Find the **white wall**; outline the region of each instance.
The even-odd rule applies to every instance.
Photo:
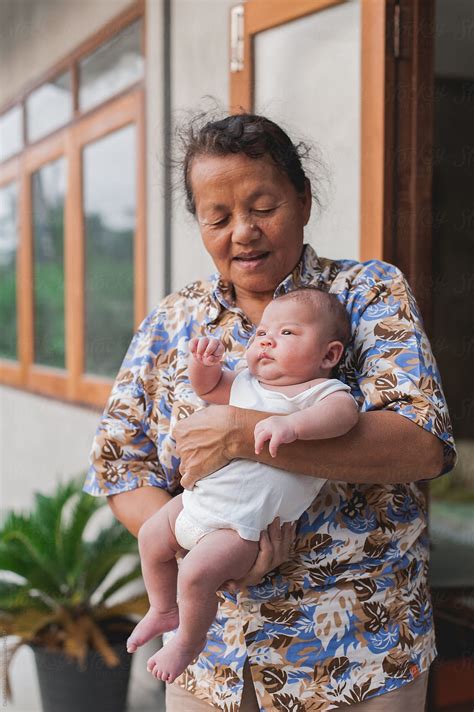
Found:
[[[86,471],[91,443],[98,421],[98,412],[37,396],[1,385],[0,391],[0,508],[29,508],[35,489],[46,493],[52,490],[57,482]]]
[[[175,124],[183,122],[192,112],[213,105],[204,97],[213,96],[226,110],[229,94],[229,55],[228,34],[229,10],[236,0],[174,0],[172,4],[172,111]],[[205,277],[216,269],[203,248],[195,221],[185,210],[183,197],[178,189],[174,197],[172,227],[173,240],[172,247],[172,288],[176,289],[200,277]]]
[[[164,125],[163,121],[164,107],[163,74],[164,36],[163,0],[147,0],[146,5],[146,144],[147,193],[146,198],[147,222],[147,246],[146,250],[147,280],[147,308],[152,309],[165,294],[165,277],[163,267],[164,262],[165,240],[163,215],[165,198],[164,193]]]

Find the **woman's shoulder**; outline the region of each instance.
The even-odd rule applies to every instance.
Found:
[[[366,261],[362,261],[346,259],[333,259],[320,257],[319,262],[323,276],[331,283],[331,291],[337,291],[336,287],[340,285],[356,287],[365,287],[370,288],[377,284],[388,284],[394,281],[404,281],[405,277],[400,269],[394,265],[379,259],[371,259]]]
[[[183,341],[188,340],[195,323],[202,323],[210,312],[212,289],[212,283],[208,280],[200,280],[187,285],[179,290],[164,297],[147,315],[141,323],[133,338],[123,364],[124,368],[141,369],[153,368],[157,365],[163,365],[163,360],[173,360],[173,354]]]
[[[200,318],[203,313],[207,313],[212,304],[212,295],[213,285],[210,279],[201,279],[188,284],[180,289],[165,296],[148,314],[143,321],[140,328],[152,329],[154,327],[161,327],[168,323],[170,327],[179,328],[179,326],[194,318]]]

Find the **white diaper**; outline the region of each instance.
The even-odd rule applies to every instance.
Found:
[[[217,531],[214,528],[201,526],[187,515],[184,509],[182,509],[175,522],[175,536],[178,543],[181,547],[187,550],[191,550],[203,536],[213,531]]]

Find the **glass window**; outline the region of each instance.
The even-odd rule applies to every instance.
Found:
[[[0,189],[0,325],[0,356],[12,359],[17,359],[16,279],[16,260],[18,245],[18,189],[16,183],[10,183]]]
[[[65,162],[62,158],[41,167],[32,177],[32,190],[34,261],[34,363],[61,368],[65,367],[64,293],[64,204],[66,188]]]
[[[111,97],[142,78],[144,71],[144,59],[141,53],[141,20],[133,23],[79,63],[79,104],[80,110],[87,110]]]
[[[22,110],[21,106],[16,106],[4,114],[0,118],[0,161],[4,160],[17,153],[23,148],[23,129]]]
[[[89,373],[111,377],[115,375],[120,365],[133,333],[133,288],[134,256],[133,249],[136,220],[136,181],[135,158],[136,153],[135,126],[128,126],[86,147],[83,154],[83,180],[85,240],[85,370]]]
[[[73,112],[72,89],[71,73],[67,72],[58,76],[54,79],[44,84],[29,95],[26,102],[27,135],[30,142],[35,141],[50,133],[68,122],[72,119]]]

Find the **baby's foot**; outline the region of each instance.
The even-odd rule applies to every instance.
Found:
[[[167,611],[160,611],[156,608],[151,606],[145,616],[135,627],[127,641],[127,651],[130,653],[136,652],[137,648],[164,632],[176,629],[179,623],[179,616],[177,606]]]
[[[156,678],[171,684],[200,653],[204,647],[206,642],[206,637],[196,644],[184,644],[178,632],[171,641],[170,641],[147,661],[147,670]]]

